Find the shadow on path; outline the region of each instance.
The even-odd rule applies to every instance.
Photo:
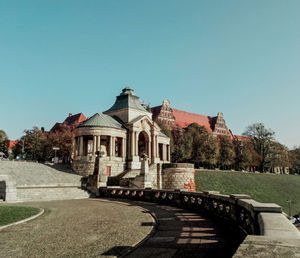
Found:
[[[111,202],[121,202],[131,206],[139,206],[149,211],[156,219],[158,223],[142,223],[142,226],[148,226],[155,225],[155,229],[150,236],[137,247],[125,256],[130,258],[145,257],[159,257],[163,258],[174,257],[231,257],[237,247],[237,240],[234,233],[228,230],[220,224],[203,215],[186,209],[169,206],[157,203],[151,203],[136,201],[130,201],[122,199],[100,199],[103,200],[108,200]],[[114,252],[114,248],[118,250],[123,247],[118,246],[113,248],[102,255],[107,255]]]

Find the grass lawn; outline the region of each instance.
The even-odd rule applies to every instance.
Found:
[[[31,207],[13,206],[9,206],[3,205],[5,206],[0,206],[0,226],[2,226],[19,221],[27,218],[36,214],[40,211],[38,208]]]
[[[275,203],[281,206],[288,215],[289,210],[287,200],[292,200],[291,213],[293,215],[300,213],[300,175],[285,175],[263,174],[236,172],[208,171],[202,171],[196,170],[195,179],[196,189],[197,191],[212,190],[218,191],[223,194],[248,194],[254,199],[260,202],[267,202]]]

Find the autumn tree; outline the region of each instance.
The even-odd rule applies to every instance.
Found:
[[[252,143],[248,140],[244,140],[234,139],[233,143],[234,145],[236,158],[235,156],[235,165],[237,170],[251,170],[249,171],[255,170],[255,166],[256,168],[260,163],[260,157],[256,151],[254,149]]]
[[[218,163],[224,168],[226,169],[226,168],[234,163],[236,154],[235,152],[234,145],[232,141],[229,137],[225,136],[221,136],[223,137],[219,137],[219,142],[220,146]]]
[[[298,147],[294,147],[294,149],[290,151],[290,154],[292,158],[292,169],[294,173],[300,174],[300,146]]]
[[[269,155],[267,158],[268,162],[268,167],[270,171],[276,167],[278,167],[281,169],[287,168],[291,168],[293,166],[294,160],[293,161],[294,158],[292,154],[290,152],[287,147],[283,145],[278,142],[272,142]]]
[[[47,160],[51,160],[54,156],[53,146],[54,147],[58,147],[59,149],[57,152],[57,156],[61,159],[66,163],[70,162],[72,157],[73,149],[74,130],[74,126],[69,125],[65,124],[61,124],[58,129],[53,132],[49,132],[47,135],[47,139],[45,155],[45,159]]]
[[[259,171],[264,172],[268,167],[270,162],[268,158],[270,154],[272,142],[274,141],[274,135],[275,133],[270,129],[266,129],[263,123],[256,123],[255,124],[248,126],[243,134],[243,135],[251,138],[251,142],[255,151],[259,154],[260,158]]]
[[[193,140],[190,134],[189,134],[184,131],[179,139],[178,138],[175,145],[174,143],[173,151],[171,154],[171,158],[172,162],[187,162],[191,160],[192,150]]]
[[[219,154],[219,147],[216,138],[210,134],[209,133],[208,137],[204,143],[203,148],[203,149],[205,152],[205,158],[204,165],[208,166],[210,168],[214,167],[217,163]]]
[[[44,156],[45,146],[47,139],[46,135],[44,131],[35,126],[32,129],[24,131],[25,135],[21,137],[21,138],[18,143],[13,149],[13,153],[15,157],[17,156],[22,155],[23,158],[27,160],[42,161],[44,160]]]
[[[217,161],[218,151],[218,146],[214,137],[210,134],[209,134],[205,128],[194,123],[184,129],[182,134],[180,138],[174,147],[174,151],[172,157],[172,162],[191,162],[196,164],[196,166],[202,165],[207,166],[215,165]]]
[[[8,155],[8,137],[5,132],[6,131],[0,130],[0,152],[3,152],[7,157]]]

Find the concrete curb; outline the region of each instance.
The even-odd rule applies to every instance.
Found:
[[[4,229],[11,226],[27,222],[28,221],[32,220],[38,217],[44,213],[44,209],[40,208],[39,207],[40,211],[38,214],[37,214],[25,219],[9,224],[8,225],[0,226],[0,232],[3,228]]]
[[[152,216],[152,220],[155,224],[145,238],[140,241],[138,241],[129,249],[124,253],[120,255],[120,258],[126,257],[128,255],[134,251],[138,248],[144,243],[152,236],[153,236],[156,231],[157,228],[159,224],[159,222],[157,218],[154,213],[153,213],[147,209],[142,207],[138,207]]]

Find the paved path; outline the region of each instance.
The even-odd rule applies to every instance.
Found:
[[[158,223],[155,233],[138,248],[127,256],[131,258],[144,257],[166,258],[171,257],[232,257],[233,242],[232,237],[227,231],[223,232],[212,220],[191,211],[179,208],[151,203],[137,202],[138,205],[147,209],[156,216]]]

